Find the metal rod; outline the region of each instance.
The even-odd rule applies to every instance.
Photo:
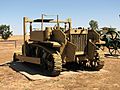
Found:
[[[23,20],[23,33],[24,45],[24,50],[23,55],[25,55],[25,50],[26,52],[25,48],[27,46],[25,46],[26,34],[26,24],[25,20],[26,22],[26,17],[24,17]]]
[[[59,30],[59,16],[57,14],[57,26]]]
[[[43,18],[44,14],[42,14],[41,17],[42,18],[41,29],[43,32]]]
[[[67,27],[66,23],[67,24],[66,22],[65,24],[64,28],[65,26],[65,32],[67,28]]]
[[[30,34],[32,31],[32,22],[30,22]]]

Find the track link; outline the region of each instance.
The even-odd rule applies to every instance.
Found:
[[[52,54],[54,63],[54,67],[52,73],[51,71],[51,76],[58,76],[62,70],[62,63],[61,54],[60,56],[59,52],[55,53]]]
[[[33,46],[38,47],[41,51],[39,52],[43,52],[43,56],[42,54],[41,57],[40,57],[43,63],[42,62],[43,66],[44,68],[45,66],[45,68],[49,73],[50,76],[58,76],[62,70],[62,59],[60,53],[58,51],[52,50],[41,45],[35,44],[30,44]]]

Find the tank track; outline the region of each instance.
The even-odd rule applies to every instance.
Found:
[[[83,60],[79,61],[79,63],[80,69],[84,70],[93,71],[98,71],[103,68],[104,64],[104,61],[98,60],[90,60],[86,59],[88,60]]]
[[[61,54],[60,56],[59,52],[55,53],[52,54],[54,63],[54,68],[52,72],[51,71],[51,76],[58,76],[62,70],[62,63]]]
[[[104,64],[104,61],[96,61],[98,62],[94,61],[82,60],[84,61],[80,61],[79,64],[81,69],[83,70],[94,71],[98,71],[103,68]]]
[[[97,51],[96,52],[93,59],[91,60],[88,59],[84,60],[81,61],[81,59],[79,62],[81,69],[86,70],[94,71],[98,71],[103,68],[104,64],[104,61],[101,61],[99,56],[99,52],[98,54]]]
[[[40,58],[42,61],[42,65],[48,73],[48,75],[53,76],[58,76],[62,70],[62,59],[60,53],[57,51],[49,49],[41,45],[37,44],[30,44],[33,46],[38,47],[42,50],[41,51],[39,51],[43,53],[40,57]],[[43,52],[44,50],[44,53]]]

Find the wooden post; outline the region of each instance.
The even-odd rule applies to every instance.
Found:
[[[16,47],[16,39],[15,41],[15,49]]]

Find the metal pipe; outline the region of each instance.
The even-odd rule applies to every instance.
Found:
[[[72,23],[71,18],[68,18],[68,21],[67,19],[69,26],[70,31],[72,28]]]
[[[59,30],[59,16],[57,14],[57,27]]]
[[[26,36],[25,38],[26,34],[26,17],[24,17],[23,20],[23,36],[24,44],[24,48],[23,46],[24,50],[23,54],[25,57],[25,50],[26,52],[25,47],[26,47],[25,44]]]
[[[67,27],[66,23],[67,24],[66,22],[65,24],[64,28],[65,26],[65,32],[67,28]]]
[[[30,34],[32,31],[32,22],[30,22]]]
[[[42,14],[41,17],[42,20],[41,25],[41,29],[43,32],[43,18],[44,14]]]

